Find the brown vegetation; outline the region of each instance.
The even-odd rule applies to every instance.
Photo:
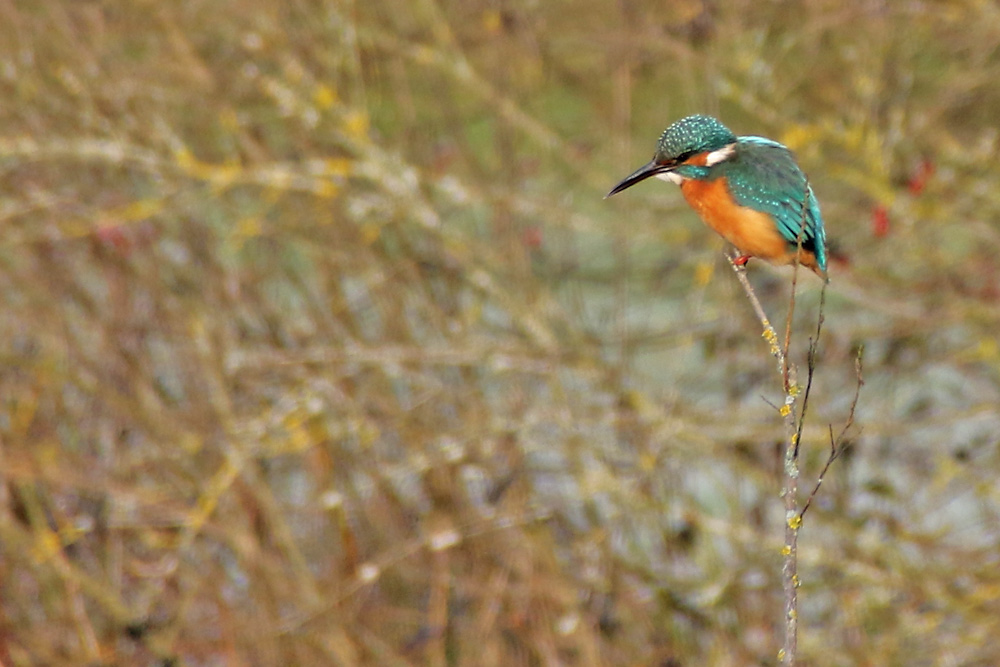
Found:
[[[445,0],[148,2],[13,0],[0,4],[0,664],[16,665],[772,665],[782,638],[781,420],[767,403],[783,396],[757,320],[722,257],[720,241],[688,212],[676,188],[644,183],[627,200],[601,200],[615,180],[650,155],[659,130],[687,112],[714,113],[739,133],[770,135],[795,149],[823,205],[828,231],[851,261],[834,265],[802,453],[802,489],[810,490],[829,452],[828,424],[843,424],[854,393],[856,351],[864,347],[865,381],[849,451],[832,466],[799,535],[799,657],[814,665],[984,665],[1000,663],[1000,344],[1000,172],[996,168],[1000,88],[1000,16],[994,3],[762,2],[513,3]],[[821,282],[801,275],[792,359],[803,365]],[[749,279],[776,320],[787,302],[788,274],[751,261]]]

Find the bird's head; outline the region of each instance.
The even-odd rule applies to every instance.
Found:
[[[656,176],[677,182],[681,181],[686,175],[677,171],[695,157],[705,155],[701,166],[710,166],[725,159],[732,154],[732,147],[736,141],[735,135],[716,118],[704,115],[692,115],[679,120],[670,125],[662,134],[657,144],[657,148],[652,160],[625,178],[609,192],[606,198],[618,193],[652,176]]]

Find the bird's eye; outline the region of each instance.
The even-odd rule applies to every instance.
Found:
[[[677,156],[675,160],[676,163],[679,164],[686,162],[690,158],[698,153],[698,151],[690,150],[691,151],[686,151]]]

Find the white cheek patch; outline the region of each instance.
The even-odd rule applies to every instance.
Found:
[[[731,143],[719,149],[711,152],[706,155],[706,166],[712,166],[724,161],[732,156],[735,152],[735,143]]]
[[[670,171],[661,173],[655,175],[655,177],[665,181],[671,182],[680,185],[685,179],[680,175],[674,172]]]

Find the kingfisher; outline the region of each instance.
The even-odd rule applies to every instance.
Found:
[[[661,134],[653,159],[622,180],[607,194],[606,199],[652,176],[679,184],[685,199],[706,224],[737,248],[741,254],[733,262],[744,266],[750,258],[756,257],[777,265],[788,265],[797,261],[827,280],[827,252],[825,232],[819,205],[812,189],[790,150],[778,142],[758,136],[736,136],[716,118],[704,115],[692,115],[674,122]]]

